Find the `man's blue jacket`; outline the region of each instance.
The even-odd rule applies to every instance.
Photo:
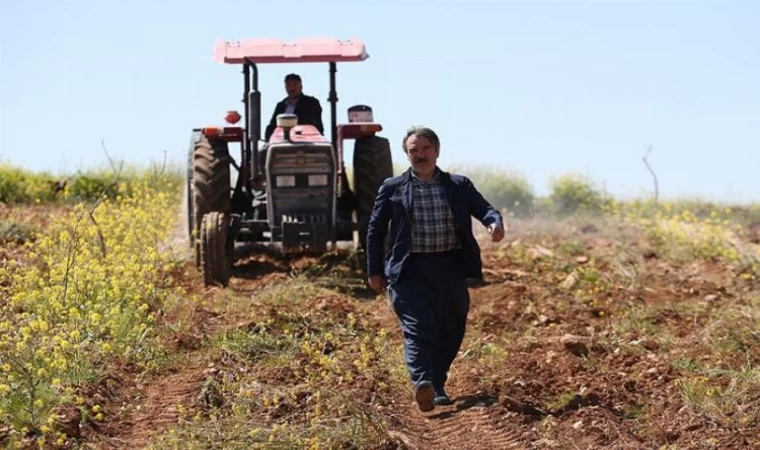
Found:
[[[368,275],[385,275],[391,284],[397,281],[402,271],[404,262],[411,252],[412,244],[412,234],[411,223],[413,211],[412,177],[411,168],[402,174],[385,180],[379,189],[369,221],[367,236],[367,265]],[[473,233],[471,217],[475,217],[485,226],[495,223],[503,223],[502,216],[477,190],[471,181],[467,177],[440,171],[440,180],[446,192],[448,201],[456,220],[456,229],[462,244],[465,270],[467,278],[482,279],[482,265],[479,247]],[[387,237],[390,248],[385,255]]]

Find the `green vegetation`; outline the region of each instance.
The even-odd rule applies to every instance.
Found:
[[[570,214],[580,212],[597,212],[602,209],[604,202],[604,197],[598,187],[588,178],[574,173],[563,175],[554,179],[550,183],[550,204],[557,213],[564,214]]]
[[[154,164],[146,168],[134,166],[124,166],[115,168],[103,167],[77,171],[69,174],[56,175],[46,172],[34,172],[19,168],[6,163],[0,163],[0,203],[13,204],[26,204],[56,202],[65,202],[72,203],[93,201],[103,194],[111,200],[119,196],[129,197],[142,192],[135,190],[135,186],[146,186],[153,189],[160,189],[164,186],[175,185],[182,180],[182,171],[176,167]]]
[[[12,243],[21,244],[33,238],[34,230],[28,225],[11,221],[2,220],[0,223],[0,245],[8,243]]]
[[[40,444],[65,441],[66,437],[56,428],[59,408],[68,405],[80,408],[81,418],[103,421],[102,405],[82,394],[79,389],[100,376],[109,365],[122,361],[147,369],[155,368],[160,361],[163,349],[153,340],[155,312],[172,293],[170,280],[165,276],[173,261],[162,249],[178,218],[166,212],[177,210],[179,185],[167,176],[148,171],[143,173],[136,172],[126,181],[116,179],[116,190],[109,190],[113,185],[96,182],[79,191],[83,196],[97,198],[95,202],[74,204],[69,212],[56,216],[36,239],[23,243],[33,232],[15,225],[3,225],[0,231],[5,239],[21,240],[29,261],[4,261],[0,268],[0,423],[10,424],[9,443],[17,443],[26,435],[38,436]],[[29,187],[43,178],[16,170],[17,187],[5,182],[6,192],[34,192]],[[129,192],[129,197],[111,196]]]
[[[471,179],[473,183],[489,202],[499,209],[504,210],[511,215],[526,216],[533,212],[535,195],[534,190],[528,179],[521,173],[514,171],[508,171],[482,166],[463,166],[449,168],[452,172],[464,175]]]

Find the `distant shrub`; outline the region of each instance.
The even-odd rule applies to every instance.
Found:
[[[34,173],[10,165],[6,163],[0,163],[0,202],[8,204],[21,203],[28,203],[36,201],[48,201],[54,198],[55,194],[51,187],[55,183],[55,179],[52,175],[45,173]]]
[[[588,178],[576,173],[570,173],[557,177],[550,181],[550,198],[553,209],[557,212],[563,214],[578,212],[591,212],[600,211],[604,205],[604,197],[598,187]]]
[[[12,166],[5,163],[0,163],[0,202],[8,204],[49,202],[58,200],[81,201],[93,201],[102,195],[113,200],[119,196],[127,198],[134,194],[136,184],[141,183],[152,189],[162,190],[169,186],[177,186],[185,181],[182,168],[172,166],[164,167],[152,164],[147,167],[128,167],[118,172],[111,168],[91,168],[74,173],[55,176],[46,172],[35,172]]]
[[[96,199],[99,195],[104,194],[110,198],[115,198],[118,193],[118,186],[114,181],[113,177],[107,178],[98,174],[86,174],[86,173],[75,177],[67,189],[69,197],[80,200],[89,200]]]
[[[467,176],[486,199],[498,209],[506,209],[508,213],[513,213],[519,216],[524,216],[532,213],[535,196],[532,185],[524,175],[516,171],[484,166],[474,167],[451,167],[449,170],[455,173]]]

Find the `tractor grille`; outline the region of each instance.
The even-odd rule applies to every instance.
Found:
[[[323,217],[329,224],[329,219],[331,215],[334,198],[331,190],[326,188],[285,188],[272,191],[274,218],[280,219],[285,217],[296,218],[298,222],[306,223],[310,221],[312,217],[317,218]],[[279,226],[281,224],[275,221],[275,225]]]
[[[281,223],[294,223],[317,224],[329,224],[329,217],[325,214],[311,214],[307,215],[301,214],[293,216],[282,215],[281,219]]]
[[[328,143],[310,144],[296,144],[286,143],[273,145],[268,149],[267,164],[270,226],[278,227],[285,223],[324,224],[332,227],[335,213],[335,177],[336,169],[332,146]]]
[[[273,162],[271,169],[271,174],[288,173],[296,174],[301,173],[329,172],[333,167],[333,162],[330,154],[320,153],[306,153],[305,155],[288,153],[278,153]]]

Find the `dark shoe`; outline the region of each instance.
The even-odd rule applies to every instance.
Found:
[[[435,393],[432,383],[424,381],[417,386],[415,394],[415,399],[421,411],[426,412],[432,411],[434,409],[435,405],[434,401]]]
[[[434,405],[452,405],[453,402],[443,388],[436,388],[435,390]]]

